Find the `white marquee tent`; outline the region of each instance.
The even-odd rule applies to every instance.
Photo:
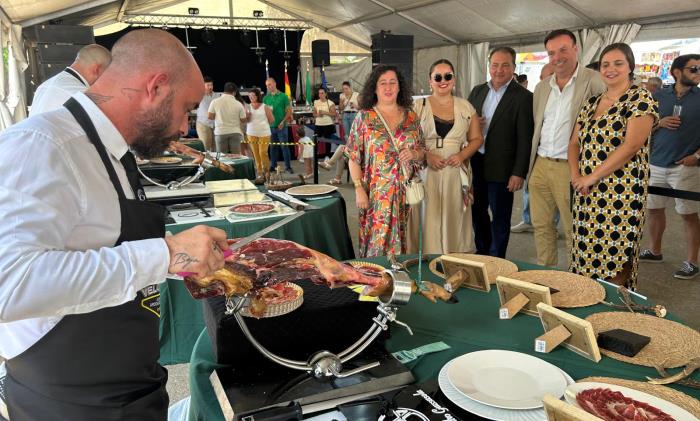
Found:
[[[700,0],[690,0],[538,0],[186,0],[0,0],[0,43],[11,52],[6,71],[0,77],[0,117],[5,124],[23,117],[22,72],[26,66],[21,40],[21,28],[58,19],[65,24],[93,25],[97,32],[122,29],[113,25],[135,15],[152,14],[187,14],[187,7],[199,7],[201,15],[222,17],[251,16],[253,10],[264,9],[269,17],[298,19],[317,29],[309,32],[315,37],[331,39],[332,53],[366,55],[371,47],[370,35],[383,30],[398,34],[414,34],[414,86],[417,91],[427,88],[427,78],[424,70],[437,58],[449,58],[457,65],[460,74],[458,90],[463,95],[475,84],[485,81],[485,62],[488,48],[498,45],[510,45],[521,51],[542,50],[541,42],[546,32],[558,28],[569,28],[578,35],[581,47],[581,62],[589,63],[606,43],[700,37]],[[367,72],[370,66],[366,63],[353,65],[352,69],[328,69],[328,79],[347,77],[348,72]]]

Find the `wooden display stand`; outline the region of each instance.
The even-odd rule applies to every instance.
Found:
[[[440,259],[446,279],[445,286],[450,285],[452,288],[452,292],[456,291],[461,286],[485,292],[490,292],[490,285],[486,271],[486,265],[483,263],[455,257],[447,255],[442,255]]]
[[[496,284],[501,306],[499,310],[499,319],[510,319],[521,311],[528,315],[538,316],[537,305],[541,302],[551,305],[551,296],[549,287],[499,276],[496,280]]]
[[[548,421],[602,421],[601,419],[575,406],[569,404],[550,395],[545,395],[543,399],[544,407]]]
[[[535,339],[535,351],[539,352],[548,353],[560,345],[561,345],[584,357],[596,362],[600,362],[601,356],[592,325],[588,321],[581,319],[563,311],[541,302],[536,306],[545,332],[545,334]]]

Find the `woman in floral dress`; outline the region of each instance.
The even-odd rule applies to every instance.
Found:
[[[359,255],[364,257],[406,253],[407,224],[410,208],[406,201],[405,183],[419,169],[425,159],[424,144],[418,119],[411,109],[412,101],[410,89],[397,68],[393,66],[380,65],[373,69],[360,96],[360,110],[354,121],[349,135],[345,152],[349,160],[350,173],[355,185],[356,201],[359,212]]]
[[[575,130],[569,146],[568,157],[575,192],[573,202],[573,239],[570,271],[584,276],[606,280],[632,288],[636,288],[640,238],[643,231],[649,174],[649,139],[653,123],[659,119],[657,103],[648,91],[633,84],[634,57],[630,47],[622,42],[606,46],[600,56],[600,71],[607,89],[603,94],[590,98],[580,112]]]

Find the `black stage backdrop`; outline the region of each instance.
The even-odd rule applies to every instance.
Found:
[[[259,87],[265,94],[265,59],[269,61],[269,74],[276,80],[278,89],[284,92],[284,54],[279,51],[284,50],[283,31],[258,31],[260,47],[266,47],[260,59],[250,47],[255,47],[255,31],[249,31],[225,29],[208,29],[209,38],[203,29],[188,29],[189,45],[196,48],[191,51],[203,74],[213,79],[215,91],[221,92],[225,82],[233,82],[242,88]],[[295,89],[299,71],[299,47],[304,31],[288,31],[286,32],[287,42],[287,50],[291,51],[288,60],[288,74],[293,97],[296,95]],[[137,27],[131,27],[108,35],[96,37],[96,42],[111,50],[114,43],[123,35]],[[185,28],[171,28],[167,30],[186,44]],[[274,33],[278,42],[274,43],[271,38],[275,38]]]

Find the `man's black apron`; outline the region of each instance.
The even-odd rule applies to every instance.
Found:
[[[69,67],[68,67],[63,71],[71,75],[76,79],[83,85],[87,87],[87,85],[79,74],[73,69]]]
[[[41,420],[97,421],[126,420],[150,421],[167,419],[168,396],[165,387],[168,372],[158,364],[159,352],[159,296],[157,284],[139,291],[135,300],[113,307],[105,308],[89,313],[63,317],[58,324],[36,343],[23,353],[7,362],[7,392],[10,421]],[[127,199],[106,150],[85,111],[74,98],[64,104],[73,115],[97,150],[118,194],[121,217],[120,235],[116,243],[164,237],[164,210],[160,205],[146,202],[138,179],[134,157],[129,151],[123,159],[136,200]],[[51,276],[49,267],[45,276]]]

